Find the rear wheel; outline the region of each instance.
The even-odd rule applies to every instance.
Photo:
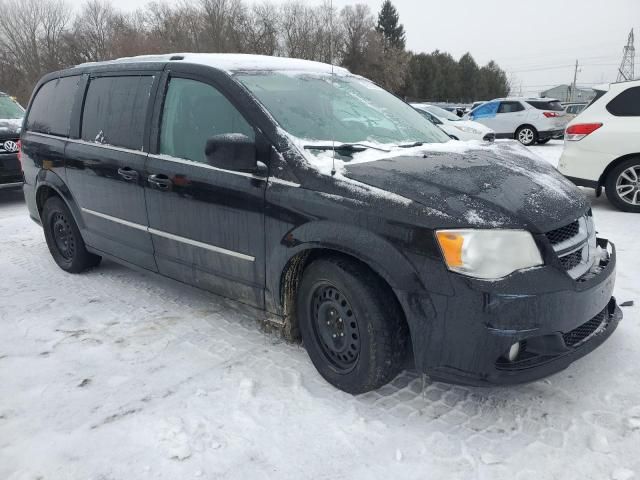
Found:
[[[631,158],[619,164],[610,171],[605,181],[605,190],[607,197],[612,204],[619,209],[626,212],[640,213],[640,158]]]
[[[516,131],[515,138],[522,144],[526,146],[530,146],[538,141],[538,134],[536,130],[530,126],[526,125],[521,127]]]
[[[337,388],[352,394],[362,393],[376,389],[392,380],[401,370],[408,353],[409,335],[405,320],[396,300],[379,278],[364,265],[342,257],[331,257],[317,260],[306,268],[298,293],[297,308],[299,325],[305,347],[315,367],[326,380]]]
[[[97,265],[101,262],[101,257],[88,252],[76,223],[67,205],[58,197],[50,197],[45,203],[42,215],[43,227],[47,244],[53,258],[60,268],[71,273],[78,273]]]

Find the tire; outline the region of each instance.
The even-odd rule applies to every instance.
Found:
[[[515,134],[515,139],[525,146],[530,146],[534,144],[538,141],[538,134],[537,130],[533,127],[528,125],[525,125],[518,128]]]
[[[343,257],[336,256],[316,260],[305,269],[298,293],[297,302],[298,322],[304,345],[315,367],[325,380],[339,389],[352,394],[364,393],[378,388],[392,380],[402,370],[409,351],[409,333],[403,314],[395,298],[380,278],[364,265]]]
[[[608,174],[605,180],[605,190],[607,197],[612,204],[620,210],[633,213],[640,213],[640,157],[635,157],[624,161],[613,168]]]
[[[547,144],[551,139],[549,138],[547,139],[541,140],[537,140],[537,144],[542,145]]]
[[[67,205],[58,197],[50,197],[45,203],[42,215],[42,221],[47,245],[54,260],[60,268],[70,273],[79,273],[96,266],[100,263],[101,257],[88,252],[77,225]]]

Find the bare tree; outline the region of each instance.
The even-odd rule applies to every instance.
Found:
[[[11,63],[14,69],[20,72],[23,81],[21,85],[17,85],[13,93],[24,100],[37,80],[48,71],[54,70],[62,66],[62,51],[63,35],[70,18],[70,10],[63,0],[3,0],[0,4],[0,48],[6,61]]]
[[[203,47],[204,27],[203,15],[200,8],[187,0],[183,0],[174,7],[170,7],[167,3],[161,2],[150,3],[145,11],[146,26],[150,40],[153,45],[163,46],[165,51],[190,52],[201,52]]]
[[[368,45],[369,33],[375,28],[375,20],[368,6],[364,4],[355,4],[357,5],[344,7],[340,15],[340,24],[343,37],[342,50],[343,65],[353,71],[358,72],[364,68],[364,58]]]
[[[317,45],[315,43],[314,33],[316,18],[312,7],[307,7],[303,2],[295,0],[284,3],[281,7],[281,32],[283,36],[283,52],[285,56],[305,59],[316,60]]]
[[[280,27],[279,14],[277,7],[273,4],[269,2],[265,2],[253,6],[249,14],[245,32],[247,44],[251,53],[267,55],[276,55],[279,51],[279,36],[278,32]]]
[[[113,8],[112,4],[104,0],[88,0],[81,12],[76,18],[73,27],[72,38],[75,42],[75,55],[81,58],[85,61],[96,61],[113,58],[113,43],[115,35],[114,29],[116,20],[116,13]]]
[[[0,0],[0,90],[7,91],[26,102],[35,83],[44,73],[88,61],[98,61],[127,56],[175,52],[237,52],[287,56],[343,65],[353,72],[370,78],[392,91],[422,97],[426,95],[435,98],[480,98],[500,96],[494,92],[507,92],[509,85],[505,74],[494,61],[478,69],[470,54],[457,61],[450,55],[437,51],[430,54],[411,54],[383,37],[376,30],[376,21],[370,9],[364,3],[347,6],[338,14],[329,0],[311,5],[307,0],[262,0],[259,4],[246,0],[177,0],[177,4],[164,0],[156,0],[134,13],[124,13],[113,7],[109,0],[87,0],[74,16],[64,0]]]
[[[220,52],[242,52],[247,50],[247,46],[243,34],[243,28],[247,23],[247,8],[242,0],[201,0],[204,18],[205,42],[205,46],[209,51]]]

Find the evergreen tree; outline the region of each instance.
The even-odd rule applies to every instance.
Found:
[[[396,9],[391,2],[391,0],[385,0],[379,13],[378,18],[378,22],[376,27],[376,31],[382,34],[385,40],[386,46],[400,50],[405,50],[406,38],[405,31],[403,25],[399,23],[399,15]]]
[[[458,63],[459,65],[460,91],[459,100],[465,102],[472,102],[476,100],[479,78],[479,67],[470,53],[467,53],[461,57]]]

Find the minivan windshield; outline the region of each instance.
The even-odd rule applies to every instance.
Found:
[[[0,119],[22,119],[24,116],[24,111],[20,105],[9,96],[1,95],[0,98]]]
[[[301,139],[315,141],[334,141],[342,144],[363,143],[392,144],[400,146],[410,143],[442,143],[451,140],[447,135],[424,118],[409,105],[371,82],[359,77],[348,75],[332,75],[328,73],[276,71],[238,72],[235,77],[260,101],[282,128],[290,134]]]

